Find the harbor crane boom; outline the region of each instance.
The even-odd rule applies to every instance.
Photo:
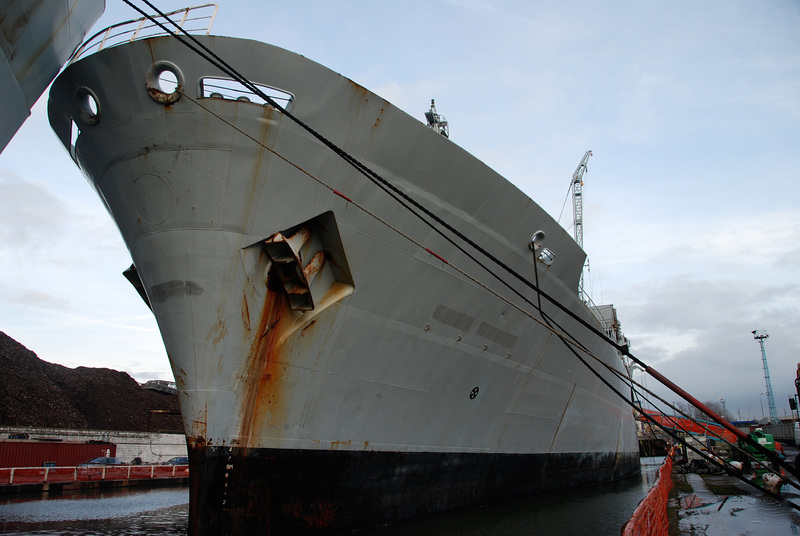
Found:
[[[583,176],[587,170],[588,159],[593,155],[592,150],[587,150],[578,166],[573,174],[572,179],[573,205],[573,218],[574,236],[575,240],[581,249],[583,249],[583,217],[582,196]],[[581,301],[585,301],[583,286],[584,278],[584,274],[582,269],[578,291]]]

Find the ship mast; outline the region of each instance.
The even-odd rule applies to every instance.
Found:
[[[427,126],[438,132],[445,137],[449,139],[449,126],[445,117],[437,113],[435,105],[434,99],[431,99],[431,106],[429,111],[425,112],[425,116],[427,121]]]
[[[575,240],[581,249],[583,249],[583,209],[582,196],[583,176],[586,171],[589,157],[592,156],[592,150],[587,150],[572,177],[573,205],[573,218],[574,236]],[[586,301],[584,293],[584,269],[588,264],[588,256],[586,263],[582,269],[579,283],[578,292],[579,296],[582,301]]]

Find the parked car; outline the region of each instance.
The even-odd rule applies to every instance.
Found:
[[[162,465],[188,465],[188,457],[174,457],[162,463]]]
[[[82,467],[92,466],[115,465],[124,465],[118,458],[114,457],[97,457],[80,464],[78,465]]]

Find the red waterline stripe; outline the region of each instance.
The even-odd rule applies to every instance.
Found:
[[[432,255],[446,264],[449,264],[445,259],[428,248],[426,246],[425,250]]]
[[[337,190],[336,191],[334,188],[333,193],[341,197],[349,202],[353,203],[352,199],[351,199],[342,193]]]

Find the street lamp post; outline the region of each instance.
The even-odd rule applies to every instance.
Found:
[[[765,419],[763,404],[763,400],[761,397],[762,396],[766,394],[766,393],[763,392],[760,394],[760,403],[762,411],[762,420],[766,420]]]

